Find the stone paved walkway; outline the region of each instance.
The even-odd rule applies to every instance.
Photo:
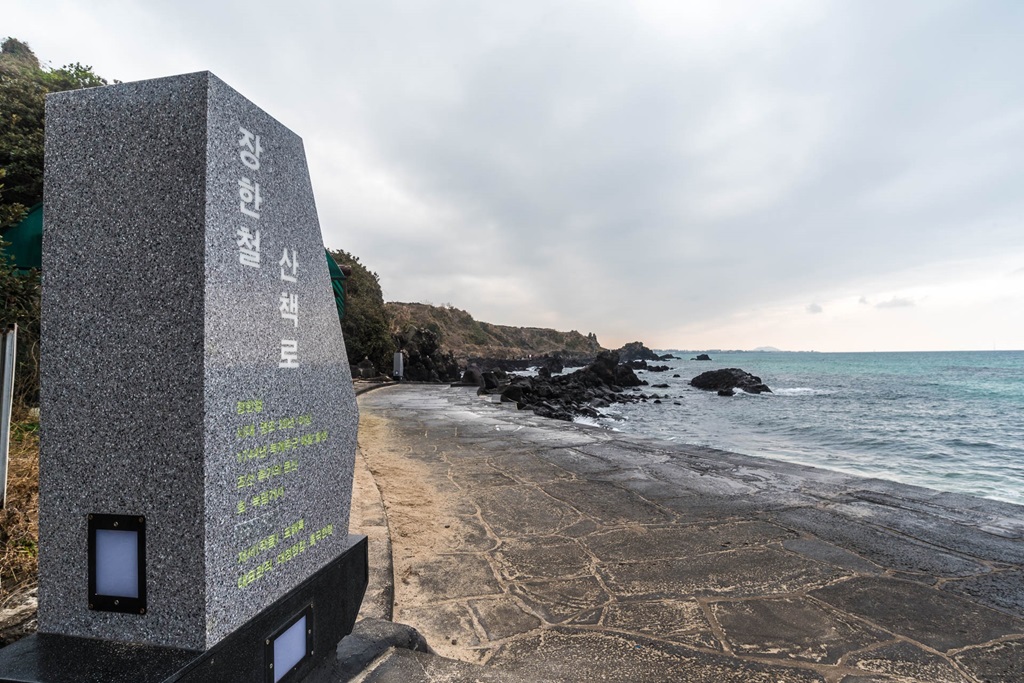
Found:
[[[386,504],[395,571],[394,620],[416,626],[439,654],[479,663],[525,680],[622,681],[909,683],[1024,682],[1024,507],[694,447],[640,439],[598,429],[547,420],[486,402],[467,389],[409,385],[384,388],[361,396],[360,445]]]

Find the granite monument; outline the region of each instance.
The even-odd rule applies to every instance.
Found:
[[[62,638],[78,647],[101,642],[107,648],[182,653],[156,680],[183,680],[177,670],[205,668],[194,680],[282,680],[324,654],[351,628],[366,584],[366,537],[348,536],[348,525],[357,422],[357,409],[301,138],[211,74],[198,73],[51,95],[47,100],[40,482],[39,630],[35,648]],[[291,642],[291,655],[273,651]]]

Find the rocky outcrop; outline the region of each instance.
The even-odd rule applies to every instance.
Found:
[[[538,365],[538,370],[545,370],[549,376],[553,374],[558,374],[564,371],[565,366],[560,355],[555,355],[543,358]]]
[[[474,365],[466,369],[458,383],[455,385],[475,386],[487,391],[491,391],[499,388],[505,384],[507,384],[508,376],[504,370],[497,368],[485,371]]]
[[[626,363],[633,361],[645,361],[649,360],[656,361],[663,360],[661,356],[645,346],[642,342],[636,341],[627,344],[616,351],[621,362]]]
[[[17,589],[5,598],[3,606],[0,610],[0,648],[4,647],[29,634],[34,633],[37,629],[38,587],[34,585],[28,585],[22,588]]]
[[[581,382],[592,384],[594,379],[609,386],[632,387],[648,384],[636,376],[632,369],[619,363],[619,356],[614,352],[605,351],[599,354],[593,362],[582,370],[570,374],[567,378],[570,383]]]
[[[627,366],[633,369],[639,369],[654,372],[663,372],[669,370],[671,367],[664,365],[651,365],[645,360],[634,360],[623,363]]]
[[[748,393],[771,393],[771,389],[764,384],[760,378],[737,368],[729,368],[705,372],[690,380],[690,385],[703,390],[716,391],[721,395],[732,396],[735,389],[740,389]]]
[[[362,361],[356,365],[351,365],[350,368],[353,378],[369,379],[372,378],[377,377],[378,373],[376,368],[370,359],[365,357]]]
[[[404,333],[393,336],[403,355],[404,377],[407,381],[450,382],[460,379],[459,367],[454,355],[440,348],[438,335],[431,330],[422,328],[409,328]]]
[[[624,389],[643,386],[648,384],[637,377],[632,368],[619,364],[618,353],[605,351],[599,354],[593,363],[578,371],[554,377],[512,377],[509,383],[496,390],[480,389],[484,393],[499,393],[503,402],[515,402],[520,409],[529,409],[541,416],[570,421],[576,415],[601,416],[597,409],[618,402],[633,402],[659,398],[638,393],[627,393]]]
[[[700,354],[690,360],[697,361],[712,361],[711,357],[707,354]]]

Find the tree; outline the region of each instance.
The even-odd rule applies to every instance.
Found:
[[[39,69],[40,65],[37,58],[27,44],[12,37],[8,37],[0,46],[0,54],[4,55],[9,58],[17,60],[30,68]]]
[[[7,38],[0,46],[0,168],[6,173],[4,198],[0,204],[0,228],[20,220],[17,207],[31,207],[43,200],[43,171],[45,96],[49,93],[106,85],[106,81],[94,73],[90,67],[75,63],[56,69],[42,67],[28,45],[14,38]]]
[[[90,67],[75,63],[59,69],[44,68],[26,43],[8,37],[0,46],[0,228],[16,224],[24,217],[26,209],[43,201],[43,178],[45,95],[49,93],[105,85],[106,81],[95,74]],[[20,408],[38,404],[39,382],[40,277],[39,271],[19,272],[0,239],[0,323],[4,328],[13,323],[18,324],[18,354],[16,370],[15,402]]]
[[[378,275],[362,265],[357,257],[343,250],[331,250],[330,254],[338,264],[351,266],[352,272],[345,282],[345,315],[342,321],[342,327],[349,363],[355,365],[367,357],[379,371],[389,371],[396,347],[390,333],[390,319],[385,308]]]
[[[26,207],[22,204],[14,202],[4,202],[4,183],[2,182],[6,176],[6,169],[0,167],[0,227],[17,224],[23,219],[26,213]]]
[[[34,269],[26,273],[16,270],[13,260],[4,248],[9,244],[0,239],[0,328],[5,329],[12,324],[17,324],[18,330],[15,372],[14,403],[19,409],[39,404],[39,350],[40,328],[40,273]]]

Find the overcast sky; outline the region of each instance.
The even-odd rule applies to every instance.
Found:
[[[107,79],[129,81],[209,69],[304,138],[326,246],[351,251],[380,276],[386,300],[451,304],[486,322],[595,332],[606,347],[640,338],[651,347],[684,349],[776,347],[828,351],[1024,348],[1024,2],[920,0],[643,1],[423,0],[224,2],[205,0],[3,0],[0,34],[25,40],[45,64],[82,62]]]

